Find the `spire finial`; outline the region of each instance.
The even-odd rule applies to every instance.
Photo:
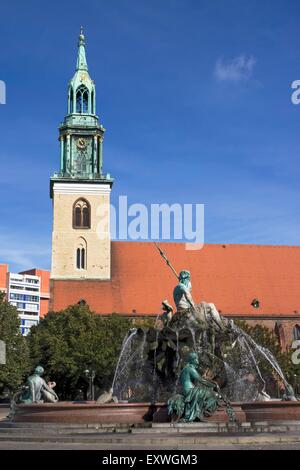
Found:
[[[85,38],[83,28],[83,26],[80,27],[80,32],[78,46],[78,54],[77,61],[76,70],[86,70],[88,69],[86,60],[85,51]]]
[[[79,43],[79,45],[84,45],[84,39],[85,39],[83,27],[82,25],[80,28]]]

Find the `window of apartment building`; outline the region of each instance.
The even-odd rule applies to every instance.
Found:
[[[26,278],[26,282],[29,283],[34,284],[38,284],[39,282],[39,280],[38,279],[34,279]]]
[[[20,300],[34,302],[39,302],[39,298],[38,296],[28,295],[24,294],[10,293],[10,299],[15,300]]]

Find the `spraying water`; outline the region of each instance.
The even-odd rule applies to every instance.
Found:
[[[127,347],[130,343],[134,335],[136,335],[137,331],[137,329],[135,328],[129,330],[128,334],[124,339],[121,350],[118,360],[112,384],[112,390],[114,391],[115,384],[118,376],[119,375],[119,371],[120,365],[124,355],[125,350],[126,352]]]

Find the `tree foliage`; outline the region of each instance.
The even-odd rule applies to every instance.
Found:
[[[32,366],[40,364],[45,368],[46,378],[53,380],[57,383],[56,391],[61,399],[75,399],[79,389],[86,393],[89,384],[84,370],[93,369],[96,374],[94,383],[101,389],[106,389],[110,387],[124,337],[131,325],[131,321],[116,314],[105,317],[92,313],[87,305],[73,305],[60,312],[51,312],[36,326],[32,327],[28,337]]]
[[[20,321],[17,309],[5,300],[5,296],[3,292],[0,292],[0,339],[6,343],[6,365],[0,365],[0,395],[6,388],[11,393],[15,392],[21,385],[24,381],[26,375],[30,369],[29,354],[27,342],[25,337],[23,337],[20,331]]]

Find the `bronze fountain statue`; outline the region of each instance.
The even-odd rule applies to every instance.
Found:
[[[58,397],[54,390],[55,382],[47,382],[41,377],[44,373],[44,370],[42,366],[37,366],[35,369],[33,374],[27,378],[27,382],[23,389],[16,398],[18,402],[27,404],[34,403],[41,403],[45,402],[54,403],[58,401]]]
[[[218,385],[211,382],[203,378],[197,370],[199,363],[197,353],[193,352],[188,355],[187,363],[182,370],[180,376],[180,381],[182,386],[183,392],[182,394],[176,394],[168,400],[168,412],[172,417],[173,422],[176,415],[176,421],[182,420],[188,423],[197,419],[201,421],[206,417],[212,416],[213,413],[217,410],[218,402],[221,397]]]

